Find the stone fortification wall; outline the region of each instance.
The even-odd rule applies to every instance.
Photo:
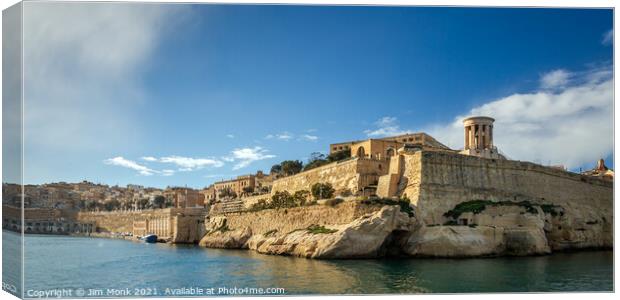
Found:
[[[514,248],[520,245],[537,245],[531,249],[519,250],[515,253],[546,253],[557,250],[588,248],[609,248],[613,246],[613,183],[596,178],[564,171],[527,162],[489,159],[449,153],[423,151],[405,155],[403,176],[399,180],[399,187],[404,186],[400,193],[405,194],[415,206],[417,220],[429,227],[413,235],[415,240],[409,243],[413,247],[407,251],[413,254],[420,254],[413,248],[420,247],[424,252],[443,255],[463,253],[462,246],[447,241],[458,241],[475,231],[488,227],[498,229],[503,227],[502,239],[496,239],[498,232],[488,236],[488,240],[499,241],[505,247]],[[516,207],[506,204],[496,207],[490,206],[478,214],[466,213],[458,217],[468,219],[467,224],[481,226],[480,229],[462,226],[460,234],[445,229],[444,225],[455,221],[443,215],[458,204],[475,200],[484,200],[507,203],[527,203],[536,207],[533,213],[522,206]],[[444,241],[434,250],[424,249],[440,236]],[[435,250],[448,249],[451,244],[455,252],[448,254]],[[496,250],[488,251],[510,254],[511,249]],[[543,206],[552,207],[551,211],[543,211]],[[510,212],[505,209],[520,210]]]
[[[246,212],[229,214],[222,216],[212,217],[211,224],[217,224],[216,219],[221,218],[225,218],[229,230],[241,230],[245,228],[250,228],[253,234],[263,234],[275,230],[280,233],[286,233],[300,229],[304,229],[311,225],[340,225],[347,224],[365,214],[377,211],[382,207],[379,206],[367,205],[352,201],[348,201],[339,204],[334,207],[322,205],[317,205],[284,209],[271,209],[254,212]]]
[[[157,233],[163,238],[171,238],[173,242],[191,242],[200,238],[200,233],[206,211],[201,208],[168,208],[166,209],[156,209],[137,211],[107,212],[81,212],[77,214],[77,219],[82,222],[95,222],[98,232],[110,233],[127,232],[133,232],[134,222],[141,223],[147,220],[153,229],[157,229]]]
[[[319,258],[375,257],[383,252],[415,256],[454,257],[545,254],[560,250],[589,248],[606,249],[613,247],[613,186],[610,182],[525,162],[487,159],[437,151],[419,151],[403,154],[401,160],[392,159],[389,173],[381,178],[377,192],[390,193],[396,189],[396,196],[408,196],[415,209],[412,215],[403,213],[398,206],[385,206],[378,211],[372,211],[382,207],[370,201],[341,203],[335,207],[315,206],[213,216],[208,221],[205,229],[207,233],[200,242],[202,246],[218,248],[248,248],[263,253]],[[458,204],[474,200],[485,200],[470,203],[454,211],[447,217],[443,215]],[[306,228],[313,224],[325,226],[318,235]],[[347,165],[352,166],[355,162],[347,161]]]
[[[559,205],[568,209],[585,209],[607,217],[611,221],[613,213],[613,184],[599,179],[555,169],[527,162],[504,160],[485,159],[469,156],[437,152],[423,152],[406,156],[406,171],[410,177],[405,193],[416,196],[414,201],[426,222],[439,223],[444,220],[442,214],[461,202],[475,200],[512,201],[529,201],[538,203]]]
[[[294,175],[279,179],[273,181],[272,193],[279,191],[287,191],[292,193],[299,190],[310,190],[312,185],[318,182],[332,184],[337,194],[343,191],[348,190],[354,193],[358,192],[364,187],[377,184],[379,176],[386,174],[389,166],[388,161],[384,160],[362,159],[355,158],[349,160],[333,163]]]

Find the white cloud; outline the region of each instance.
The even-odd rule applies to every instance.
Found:
[[[273,134],[269,134],[265,136],[265,139],[270,140],[274,139],[284,141],[289,141],[297,137],[296,140],[301,141],[314,141],[318,140],[318,136],[309,133],[316,132],[316,129],[307,129],[305,134],[294,134],[287,131],[281,133]]]
[[[237,170],[246,167],[252,163],[256,161],[273,158],[277,156],[271,154],[267,154],[268,150],[262,148],[262,147],[257,146],[253,148],[240,148],[234,149],[228,157],[224,158],[224,160],[237,163],[233,166],[233,170]]]
[[[159,172],[155,170],[149,168],[145,166],[139,164],[134,161],[126,159],[121,156],[117,156],[119,157],[116,157],[104,160],[104,163],[109,165],[113,165],[123,167],[131,169],[138,171],[138,173],[142,175],[149,176]]]
[[[178,171],[183,172],[199,170],[208,167],[221,167],[225,164],[220,160],[208,158],[194,158],[178,156],[169,156],[158,158],[151,156],[145,156],[141,157],[142,160],[150,162],[154,162],[177,165],[178,169],[176,170],[168,169],[164,169],[160,171],[139,164],[134,161],[128,160],[120,156],[105,160],[104,163],[119,166],[125,167],[136,170],[142,175],[148,175],[159,174],[163,176],[172,176]]]
[[[312,141],[316,141],[318,140],[318,136],[314,135],[306,134],[304,134],[300,136],[300,140]]]
[[[25,124],[28,134],[27,143],[35,147],[66,152],[71,151],[79,152],[104,149],[115,149],[121,145],[125,148],[132,144],[139,144],[141,130],[135,116],[147,98],[140,79],[158,45],[167,33],[173,31],[179,20],[185,19],[180,5],[151,5],[123,3],[84,3],[24,2],[24,61],[28,66],[28,71],[24,73],[24,81],[27,97],[25,112]]]
[[[391,117],[387,116],[378,120],[374,123],[377,128],[373,129],[365,130],[364,132],[367,136],[372,137],[377,137],[394,136],[409,133],[412,131],[401,129],[397,121],[397,117]]]
[[[613,43],[614,34],[613,29],[610,29],[610,30],[605,33],[604,32],[603,38],[601,42],[604,45],[612,45]]]
[[[561,88],[567,85],[569,81],[571,74],[565,70],[560,69],[554,70],[550,72],[543,74],[540,79],[540,86],[545,89]]]
[[[220,178],[229,177],[233,177],[235,176],[220,174],[208,174],[202,177],[207,178]]]
[[[227,138],[231,138],[232,139],[236,137],[232,134],[227,134],[226,136]]]
[[[158,159],[159,162],[164,163],[169,163],[177,165],[180,168],[179,171],[191,171],[204,168],[205,167],[222,167],[224,163],[220,160],[208,158],[194,158],[178,156],[166,156]]]
[[[599,158],[608,156],[613,150],[613,78],[610,68],[600,68],[581,73],[575,82],[552,92],[547,90],[511,95],[492,101],[472,109],[465,115],[457,116],[452,123],[432,125],[426,130],[440,141],[455,149],[463,148],[463,134],[462,121],[466,116],[479,115],[489,116],[496,119],[494,127],[494,144],[512,159],[537,162],[543,164],[562,164],[570,168],[575,168],[585,164],[590,164]]]
[[[161,175],[164,176],[171,176],[175,174],[175,170],[167,169],[165,169],[161,171]]]
[[[294,136],[291,133],[287,132],[282,132],[284,133],[273,134],[269,134],[264,138],[267,139],[276,139],[280,140],[287,141],[291,140]]]

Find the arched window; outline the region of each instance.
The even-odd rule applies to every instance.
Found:
[[[386,151],[386,157],[388,158],[394,156],[395,154],[394,148],[388,148]]]
[[[357,151],[357,157],[362,158],[366,157],[365,156],[365,151],[363,147],[359,147]]]

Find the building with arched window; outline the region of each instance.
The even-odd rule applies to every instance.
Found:
[[[428,149],[452,151],[446,146],[439,142],[431,136],[425,133],[414,133],[408,134],[382,138],[362,140],[347,142],[332,144],[330,146],[330,154],[341,151],[350,151],[352,157],[375,159],[388,159],[397,154],[398,149],[405,146],[418,146],[422,149]]]

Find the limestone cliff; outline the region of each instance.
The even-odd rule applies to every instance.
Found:
[[[462,213],[458,218],[468,220],[469,225],[426,224],[421,220],[404,212],[396,205],[365,204],[359,201],[343,203],[335,207],[318,206],[270,210],[232,215],[213,217],[207,222],[207,233],[200,242],[201,247],[247,249],[261,253],[323,259],[346,258],[370,258],[388,255],[401,255],[425,257],[462,257],[547,254],[553,251],[580,248],[609,248],[613,246],[606,223],[591,222],[588,228],[575,228],[574,222],[583,216],[571,210],[558,207],[544,209],[540,206],[509,202],[495,203],[475,213]]]
[[[257,228],[266,228],[260,225],[254,227],[246,226],[235,228],[228,227],[228,217],[213,217],[208,224],[208,232],[200,242],[201,246],[217,248],[236,248],[243,249],[248,248],[266,254],[290,255],[311,258],[335,258],[376,257],[382,255],[384,242],[395,231],[408,231],[411,220],[407,214],[400,211],[399,206],[385,206],[367,205],[352,203],[343,203],[341,207],[334,208],[328,207],[312,207],[310,211],[333,211],[343,220],[350,218],[348,223],[336,222],[338,218],[331,220],[335,222],[328,225],[317,225],[312,218],[303,218],[306,222],[298,223],[299,228],[288,231],[291,222],[300,221],[300,219],[283,217],[273,224],[274,228],[262,233]],[[265,213],[276,213],[298,215],[307,208],[293,208],[284,213],[283,209]],[[256,213],[248,213],[243,218],[261,222]],[[343,214],[348,210],[359,210],[367,213],[360,215],[349,215]]]
[[[388,236],[397,230],[408,230],[409,217],[396,206],[386,206],[377,212],[363,216],[349,224],[327,228],[323,230],[313,230],[312,227],[280,235],[269,236],[261,235],[254,235],[249,241],[249,248],[265,254],[282,254],[310,258],[365,258],[382,256],[382,247]]]

